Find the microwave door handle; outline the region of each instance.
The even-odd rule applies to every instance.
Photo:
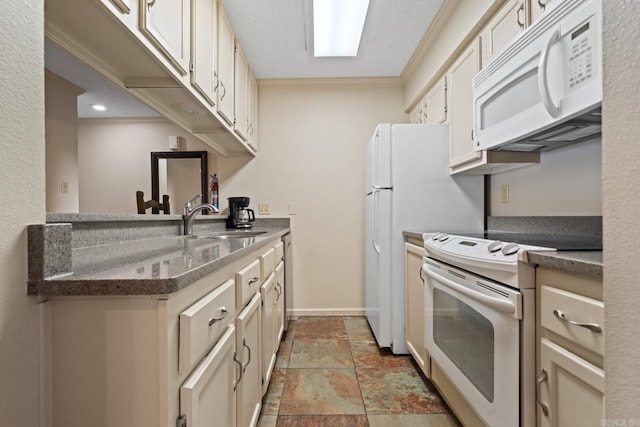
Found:
[[[458,292],[483,304],[501,312],[515,315],[516,309],[515,305],[511,300],[506,301],[483,294],[459,284],[447,278],[428,268],[427,264],[423,264],[423,270],[427,276],[435,280],[449,288]]]
[[[555,105],[551,97],[547,76],[547,68],[549,53],[552,46],[560,40],[560,33],[559,29],[556,29],[548,40],[544,49],[542,52],[538,69],[538,83],[541,99],[544,106],[547,111],[553,118],[557,118],[560,114],[560,105]]]

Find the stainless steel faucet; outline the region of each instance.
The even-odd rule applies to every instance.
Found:
[[[184,206],[183,215],[183,235],[192,235],[193,229],[193,223],[198,212],[205,210],[215,213],[219,213],[219,210],[213,205],[208,203],[204,203],[196,206],[192,208],[191,205],[198,197],[201,197],[201,194],[197,194],[186,202]]]

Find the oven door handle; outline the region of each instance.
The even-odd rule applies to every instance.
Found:
[[[514,314],[516,310],[516,306],[512,301],[499,299],[480,293],[457,283],[429,269],[427,265],[424,263],[422,268],[426,275],[451,289],[501,312]]]

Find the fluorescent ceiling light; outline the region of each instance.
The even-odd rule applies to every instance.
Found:
[[[367,12],[369,0],[313,0],[314,40],[314,57],[356,56],[357,54]]]
[[[97,104],[93,104],[92,107],[94,110],[99,111],[106,111],[107,108],[103,105]]]

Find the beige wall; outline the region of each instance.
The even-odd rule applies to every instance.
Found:
[[[186,139],[186,149],[190,151],[209,151],[208,161],[209,173],[217,172],[217,155],[205,145],[173,124],[163,119],[104,120],[80,120],[78,130],[79,184],[80,212],[119,213],[137,213],[135,194],[139,189],[145,193],[145,200],[151,199],[151,178],[150,151],[168,151],[169,135],[180,135]],[[170,200],[173,214],[181,214],[183,203],[187,200]],[[198,185],[192,195],[200,191]]]
[[[637,259],[640,245],[640,197],[640,145],[637,140],[640,133],[640,105],[638,101],[640,94],[640,45],[628,41],[639,39],[640,33],[638,22],[640,15],[640,1],[619,2],[604,1],[604,99],[603,107],[604,123],[603,146],[604,275],[605,325],[606,329],[605,368],[606,415],[609,420],[625,420],[629,426],[632,420],[637,424],[640,420],[640,367],[637,353],[640,346],[640,287],[638,283],[640,276],[640,264]]]
[[[77,97],[85,91],[49,71],[45,73],[45,111],[46,119],[45,123],[46,153],[46,208],[48,212],[79,212],[78,160],[77,139]],[[63,192],[62,183],[67,182],[67,193]]]
[[[602,165],[601,142],[599,138],[590,141],[569,146],[541,154],[540,164],[490,176],[490,193],[489,214],[496,216],[563,215],[602,215]],[[509,204],[501,203],[501,188],[504,184],[509,186]]]
[[[364,304],[364,148],[378,122],[407,122],[408,116],[402,113],[403,95],[401,85],[360,84],[353,80],[346,84],[299,83],[281,84],[261,82],[259,90],[259,155],[248,164],[245,159],[221,159],[221,207],[227,207],[228,196],[250,196],[252,208],[257,212],[258,203],[271,203],[271,217],[287,217],[289,202],[296,203],[296,215],[292,215],[295,290],[293,303],[297,314],[362,313]]]
[[[44,84],[43,13],[44,6],[42,0],[31,0],[22,3],[0,2],[0,45],[3,53],[0,57],[0,125],[2,132],[0,139],[0,219],[0,320],[0,424],[4,426],[36,427],[38,423],[38,337],[36,301],[26,295],[27,265],[26,225],[45,222]]]

